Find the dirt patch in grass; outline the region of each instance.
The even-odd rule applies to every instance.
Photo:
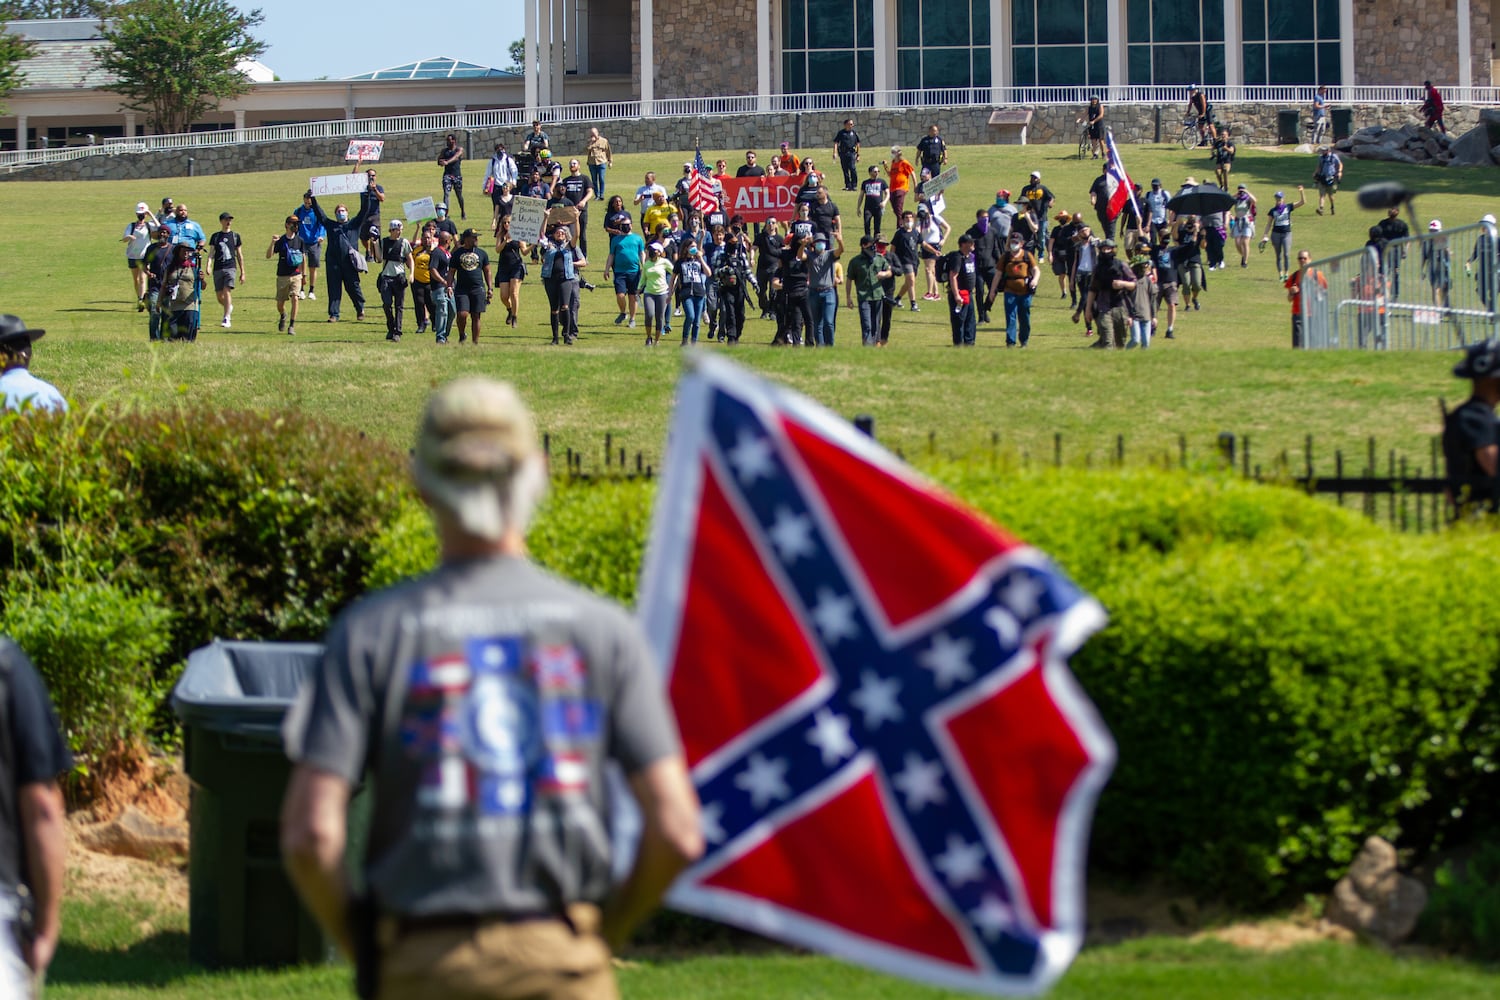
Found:
[[[141,759],[96,782],[91,806],[71,812],[67,820],[68,848],[67,883],[69,890],[115,898],[134,898],[160,911],[185,912],[189,902],[186,858],[166,857],[148,861],[90,850],[80,839],[85,830],[116,819],[130,806],[157,823],[186,828],[190,786],[177,760],[155,756]]]

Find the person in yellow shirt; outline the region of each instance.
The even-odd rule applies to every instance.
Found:
[[[428,316],[432,314],[433,308],[429,285],[432,279],[430,267],[431,249],[436,246],[435,231],[429,243],[428,234],[424,229],[423,235],[413,244],[412,256],[413,264],[411,282],[413,305],[417,323],[417,335],[425,333],[429,326]]]
[[[652,205],[643,213],[643,223],[647,234],[655,234],[661,226],[666,224],[676,209],[667,203],[665,193],[659,190],[652,193]]]

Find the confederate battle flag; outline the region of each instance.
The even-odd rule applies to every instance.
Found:
[[[1091,813],[1113,762],[1114,742],[1066,667],[1066,658],[1105,622],[1103,610],[1036,551],[968,509],[822,407],[718,358],[701,358],[680,384],[642,590],[641,618],[660,657],[704,814],[705,856],[676,882],[669,905],[911,978],[949,987],[1000,994],[1040,992],[1066,969],[1082,941],[1085,857]]]

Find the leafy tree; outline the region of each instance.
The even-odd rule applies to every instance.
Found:
[[[24,82],[25,73],[19,65],[34,53],[34,44],[24,37],[0,30],[0,113],[5,111],[5,99]],[[0,21],[10,21],[8,6],[0,4]]]
[[[129,0],[115,8],[101,35],[108,44],[99,51],[99,65],[118,81],[103,88],[123,95],[122,107],[145,113],[152,130],[162,134],[179,133],[224,101],[248,92],[252,82],[236,67],[243,61],[255,59],[268,47],[249,32],[265,20],[259,8],[243,14],[227,0]]]
[[[507,50],[512,63],[506,68],[509,72],[520,74],[524,72],[525,39],[516,39],[510,43]]]

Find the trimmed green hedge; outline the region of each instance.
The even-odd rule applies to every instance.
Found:
[[[1111,611],[1111,624],[1075,658],[1075,669],[1120,742],[1120,763],[1100,805],[1092,851],[1097,864],[1116,873],[1163,873],[1200,892],[1256,904],[1327,886],[1372,832],[1416,848],[1435,846],[1478,816],[1494,817],[1500,714],[1493,678],[1500,648],[1491,595],[1500,593],[1500,561],[1476,556],[1496,540],[1484,526],[1437,536],[1400,536],[1294,491],[1201,474],[1149,470],[996,472],[954,465],[933,471],[961,495],[1046,551]],[[0,591],[0,622],[31,650],[56,694],[73,746],[93,756],[138,738],[188,651],[212,638],[317,639],[331,616],[365,590],[432,565],[433,531],[406,481],[403,456],[358,434],[297,413],[271,416],[186,409],[177,413],[0,418],[0,549],[9,573]],[[646,482],[609,482],[587,486],[557,484],[539,514],[528,544],[544,566],[627,602],[633,598],[655,486]]]

